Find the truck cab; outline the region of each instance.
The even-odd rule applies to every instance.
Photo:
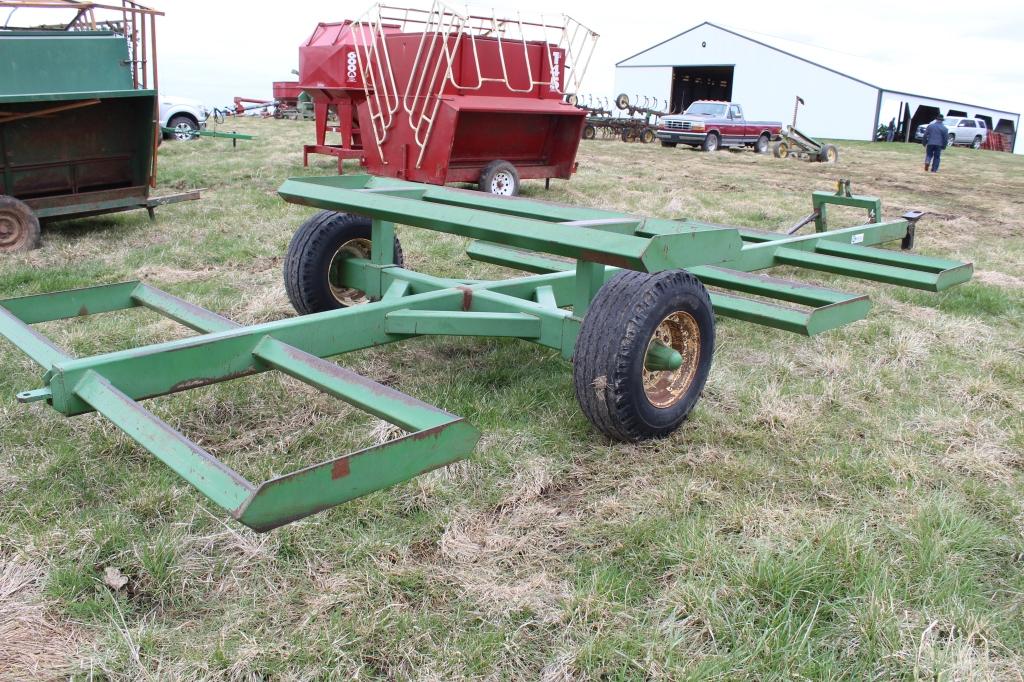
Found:
[[[656,134],[664,147],[674,147],[680,144],[701,148],[705,151],[714,151],[721,148],[745,146],[753,148],[760,153],[766,153],[769,149],[770,140],[780,132],[782,126],[781,122],[760,121],[748,121],[745,117],[742,106],[738,103],[713,100],[699,100],[694,102],[681,114],[663,116]]]

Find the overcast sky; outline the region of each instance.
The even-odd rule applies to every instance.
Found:
[[[1024,113],[1024,2],[1020,0],[992,0],[982,3],[953,0],[877,3],[855,3],[765,0],[700,3],[579,0],[523,0],[503,6],[527,12],[567,13],[601,35],[581,91],[614,97],[614,63],[707,20],[767,42],[791,41],[779,45],[878,86]],[[208,105],[227,105],[235,95],[270,99],[272,80],[292,80],[291,69],[298,67],[298,46],[309,36],[319,21],[337,21],[362,15],[371,3],[315,0],[258,3],[199,0],[141,0],[167,14],[158,24],[160,79],[162,92],[201,99]],[[429,0],[392,0],[393,5],[429,7]]]

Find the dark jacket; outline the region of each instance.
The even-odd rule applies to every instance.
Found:
[[[940,146],[944,149],[947,148],[949,132],[945,125],[938,121],[933,121],[925,130],[923,143],[926,145],[933,145]]]

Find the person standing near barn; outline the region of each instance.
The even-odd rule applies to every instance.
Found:
[[[941,151],[947,147],[948,143],[949,131],[943,123],[944,118],[941,113],[936,115],[935,121],[928,125],[924,133],[923,142],[926,148],[926,154],[924,164],[924,170],[927,172],[931,163],[931,172],[937,172],[940,164]]]
[[[893,117],[890,121],[887,128],[886,141],[889,142],[893,142],[895,135],[896,126],[895,125],[895,118]]]

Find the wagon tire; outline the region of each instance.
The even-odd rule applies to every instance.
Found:
[[[372,232],[372,220],[367,217],[325,210],[315,214],[304,222],[294,234],[287,250],[283,266],[285,288],[291,305],[300,315],[304,315],[358,305],[371,300],[362,290],[346,287],[339,280],[339,266],[346,257],[370,258]],[[397,236],[394,241],[394,263],[400,267],[404,265],[404,256]]]
[[[720,139],[717,133],[712,132],[706,135],[701,146],[704,152],[713,152],[718,150],[720,146]]]
[[[620,93],[615,99],[615,104],[617,108],[621,110],[625,110],[629,108],[629,96],[625,93]]]
[[[591,124],[586,124],[583,130],[582,134],[582,138],[586,140],[590,140],[595,139],[596,135],[596,127]]]
[[[825,144],[821,149],[818,156],[818,161],[826,163],[837,163],[839,156],[838,149],[835,145]]]
[[[664,140],[661,141],[661,145],[662,147],[671,148],[675,148],[677,145],[677,143]]]
[[[39,247],[40,241],[40,224],[37,216],[25,203],[11,196],[0,195],[0,253],[16,253],[29,251]]]
[[[773,145],[772,150],[774,157],[784,159],[789,156],[789,149],[788,144],[784,141],[778,141]]]
[[[171,137],[179,141],[185,141],[195,139],[199,130],[198,125],[191,117],[183,115],[176,115],[169,120],[168,124],[168,128],[172,129]]]
[[[698,400],[709,374],[714,350],[715,326],[713,310],[708,293],[697,278],[683,270],[669,270],[654,274],[626,271],[620,272],[599,290],[583,320],[574,350],[573,375],[575,392],[582,411],[598,431],[615,440],[631,442],[668,436],[682,424]],[[648,351],[657,338],[682,356],[682,366],[673,370],[649,370],[645,367]]]
[[[486,165],[481,172],[479,183],[480,191],[500,196],[518,196],[520,189],[520,180],[518,172],[510,162],[498,159]]]
[[[770,139],[769,134],[765,133],[760,135],[754,146],[755,151],[760,154],[767,154],[770,149]]]
[[[654,131],[648,128],[643,130],[640,135],[640,142],[646,144],[654,141],[655,137]]]

